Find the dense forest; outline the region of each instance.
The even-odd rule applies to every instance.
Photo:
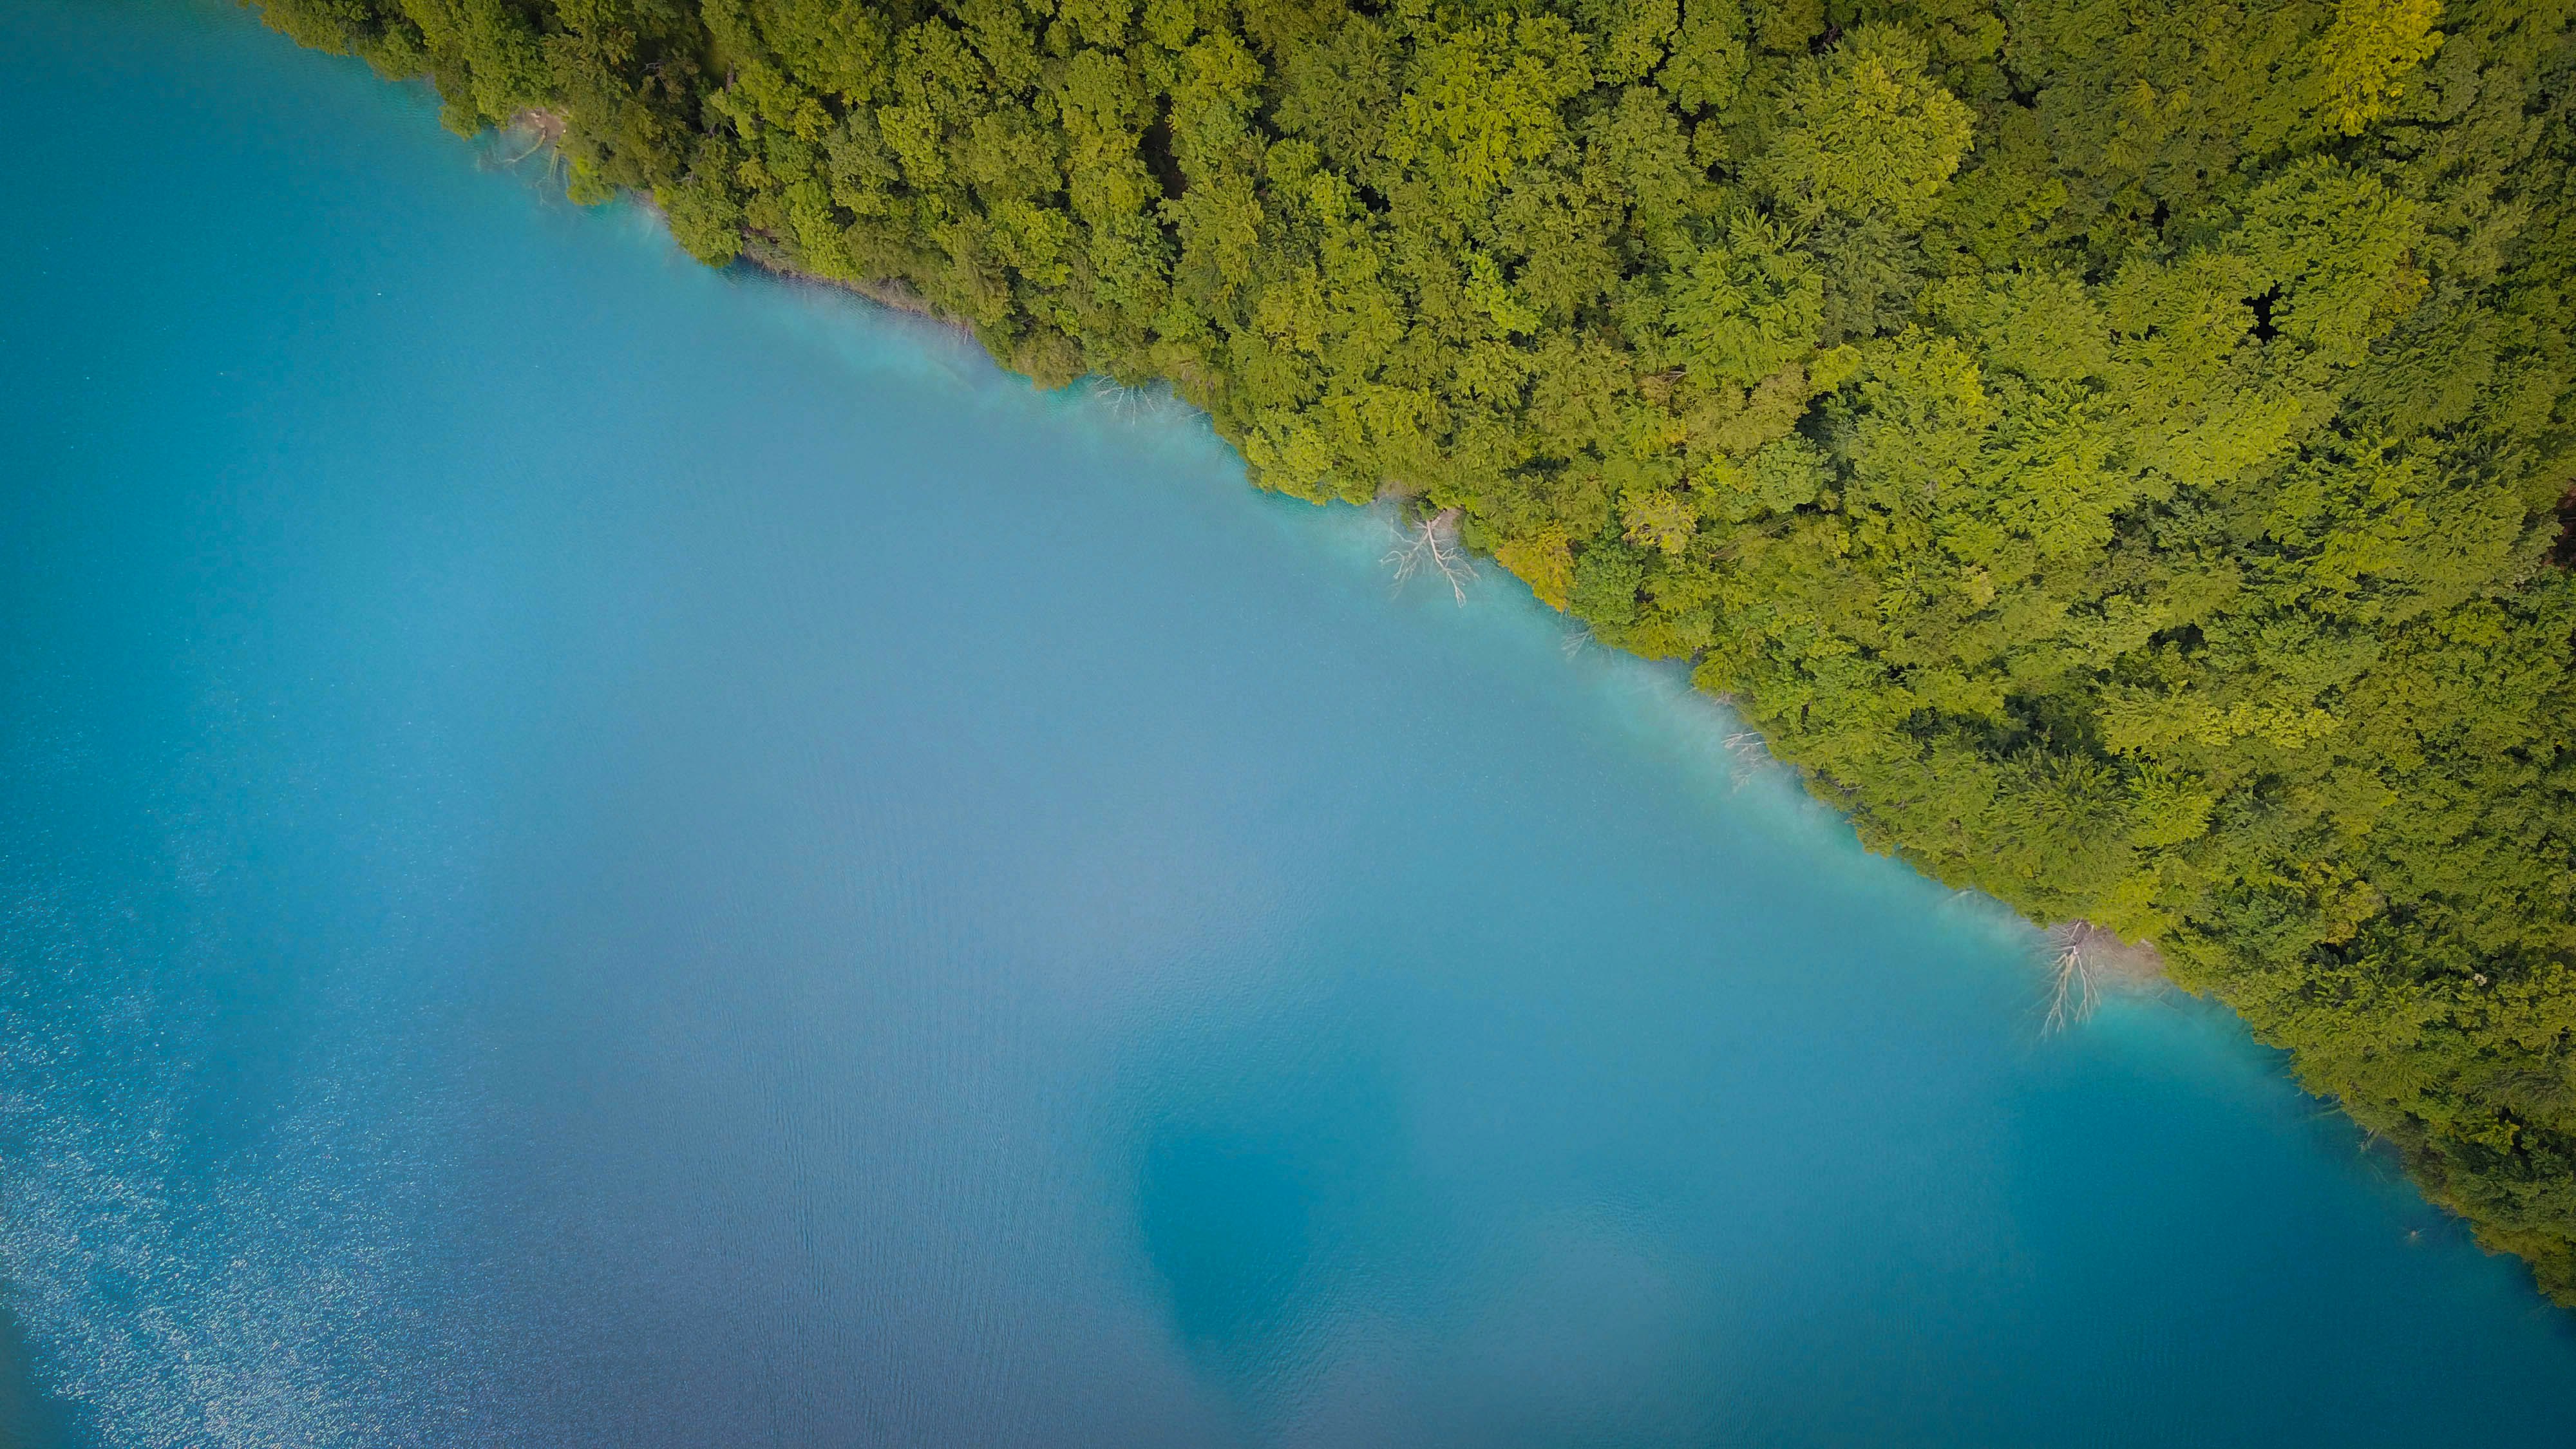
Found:
[[[262,0],[267,21],[303,42],[434,81],[458,132],[536,117],[559,144],[577,200],[649,193],[689,251],[830,277],[954,317],[1037,382],[1165,380],[1212,416],[1263,486],[1315,500],[1388,498],[1499,562],[1607,643],[1692,666],[1880,847],[2049,923],[2078,920],[2157,945],[2176,981],[2226,1000],[2497,1247],[2523,1255],[2551,1295],[2576,1302],[2576,590],[2562,533],[2576,461],[2576,0],[388,0]]]

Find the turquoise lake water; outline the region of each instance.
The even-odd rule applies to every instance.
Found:
[[[1201,421],[1150,396],[1033,393],[950,335],[823,293],[692,265],[634,208],[571,208],[534,160],[441,133],[427,94],[293,48],[225,5],[0,0],[14,173],[0,284],[0,1423],[27,1443],[76,1445],[1809,1446],[2565,1445],[2576,1440],[2576,1331],[2509,1260],[2484,1256],[2220,1010],[2175,997],[2120,999],[2076,1031],[2043,1034],[2033,930],[1860,848],[1675,673],[1605,654],[1490,570],[1467,604],[1389,581],[1384,519],[1259,496]]]

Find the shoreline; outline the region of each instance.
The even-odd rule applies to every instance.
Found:
[[[2050,921],[2036,920],[1998,896],[1982,892],[2040,932],[2040,963],[2049,998],[2048,1015],[2055,1029],[2078,1024],[2107,996],[2170,988],[2198,995],[2174,980],[2162,949],[2150,938],[2131,940],[2082,916]],[[894,313],[926,321],[977,345],[998,369],[1036,385],[984,345],[971,323],[936,307],[900,278],[874,282],[833,277],[799,266],[767,238],[749,238],[735,263],[778,280],[837,290]],[[649,193],[626,189],[618,193],[653,216],[669,236],[668,220]],[[1871,850],[1932,879],[1938,879],[1899,852]],[[1384,486],[1374,502],[1401,501],[1413,495]],[[1843,820],[1856,826],[1858,817],[1852,809],[1835,807]],[[1499,563],[1490,552],[1468,550],[1482,558]],[[1453,520],[1458,510],[1450,509],[1441,516]]]
[[[747,243],[737,260],[740,264],[778,279],[835,289],[855,296],[887,310],[931,322],[982,345],[970,322],[940,310],[899,279],[878,282],[856,281],[824,275],[796,265],[781,251],[767,242]],[[662,215],[647,194],[627,193],[658,218]]]
[[[2160,947],[2151,939],[2130,940],[2081,916],[2052,922],[2035,920],[1998,896],[1987,895],[2041,932],[2044,965],[2054,994],[2062,997],[2069,971],[2076,972],[2096,999],[2113,991],[2131,992],[2170,987],[2194,995],[2173,980]],[[749,240],[737,262],[778,279],[839,290],[895,313],[925,320],[983,346],[971,323],[935,307],[898,278],[880,282],[855,281],[824,275],[799,266],[767,240]],[[648,193],[623,192],[663,223],[667,235],[668,223]],[[1383,486],[1375,501],[1400,501],[1413,495]],[[1895,851],[1884,854],[1931,878],[1921,867]],[[1008,363],[984,347],[985,356],[1005,372],[1011,372]],[[1853,811],[1837,808],[1846,823],[1857,820]],[[1449,509],[1440,516],[1453,522],[1458,510]],[[1469,550],[1490,561],[1492,553]]]

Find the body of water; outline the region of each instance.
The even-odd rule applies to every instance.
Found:
[[[2576,1440],[2576,1336],[2511,1261],[2484,1256],[2219,1010],[2173,998],[2123,999],[2070,1033],[2041,1032],[2035,933],[1870,855],[1671,671],[1603,653],[1490,569],[1462,609],[1437,587],[1391,588],[1385,519],[1258,496],[1201,421],[1149,394],[1032,392],[949,334],[827,294],[688,263],[637,208],[573,209],[534,159],[442,134],[427,93],[294,48],[226,5],[0,0],[13,202],[0,241],[0,933],[0,1407],[23,1439],[68,1445],[1801,1446],[2553,1445]]]

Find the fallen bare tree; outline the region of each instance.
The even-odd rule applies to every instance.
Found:
[[[2050,927],[2045,935],[2051,951],[2048,966],[2048,999],[2042,1031],[2053,1034],[2089,1019],[2109,990],[2138,990],[2162,978],[2162,961],[2151,944],[2126,942],[2110,931],[2079,919]]]
[[[1381,560],[1395,569],[1395,582],[1399,587],[1419,572],[1435,571],[1449,586],[1457,603],[1466,603],[1466,585],[1479,575],[1458,534],[1459,509],[1450,508],[1423,517],[1408,528],[1397,528],[1397,543]]]
[[[543,149],[561,144],[569,120],[560,113],[538,108],[527,108],[515,113],[501,133],[502,138],[514,138],[523,134],[529,138],[526,146],[518,155],[496,163],[504,169],[514,167]]]

